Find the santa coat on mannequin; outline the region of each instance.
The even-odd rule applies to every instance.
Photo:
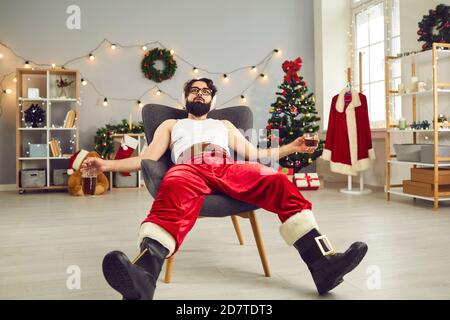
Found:
[[[367,170],[371,165],[371,160],[375,160],[375,154],[372,143],[367,103],[366,97],[362,94],[352,90],[350,96],[344,95],[347,91],[345,88],[340,94],[333,97],[331,107],[325,146],[322,156],[323,159],[330,161],[330,165],[331,171],[348,175],[357,175],[357,172]]]

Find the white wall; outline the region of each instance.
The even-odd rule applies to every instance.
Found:
[[[208,1],[144,0],[123,1],[115,0],[64,0],[60,1],[52,0],[1,0],[0,5],[0,41],[7,43],[18,53],[38,62],[59,64],[73,57],[85,55],[104,38],[124,44],[135,44],[158,40],[195,65],[217,72],[226,72],[244,66],[250,66],[258,62],[275,47],[283,50],[282,58],[273,58],[266,71],[269,76],[267,81],[258,81],[247,93],[249,106],[253,109],[256,128],[264,128],[269,115],[269,106],[275,99],[275,93],[283,78],[281,63],[286,59],[294,59],[300,55],[304,62],[302,72],[307,82],[314,84],[313,0],[284,0],[280,1],[264,0],[229,1],[213,0]],[[107,46],[97,50],[95,63],[90,63],[83,59],[68,66],[79,70],[95,83],[98,89],[107,96],[116,96],[134,99],[155,84],[143,77],[140,70],[141,52],[137,49],[119,49],[113,52]],[[141,119],[140,110],[134,102],[111,102],[107,108],[100,106],[104,97],[99,97],[91,86],[86,86],[81,95],[83,103],[80,116],[81,128],[81,148],[93,149],[93,137],[97,128],[114,121],[119,121],[132,113],[135,120]],[[191,77],[207,76],[216,81],[219,88],[218,105],[238,94],[253,81],[254,77],[246,70],[230,76],[231,80],[227,85],[222,82],[221,75],[202,74],[194,75],[190,66],[178,59],[178,69],[173,79],[160,84],[161,88],[176,98],[181,98],[182,86]],[[0,184],[15,183],[15,93],[2,99],[3,113],[0,117]],[[81,7],[81,30],[68,30],[65,25],[67,17],[66,9],[71,3]],[[0,48],[5,57],[0,62],[0,75],[23,66],[23,60],[13,58],[6,50]],[[158,102],[173,105],[172,101],[163,97],[157,98],[147,95],[143,102]],[[240,99],[230,102],[227,106],[240,104]],[[13,86],[12,77],[6,85]]]

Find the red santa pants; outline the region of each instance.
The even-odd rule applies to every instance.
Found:
[[[157,196],[146,219],[141,223],[140,242],[145,236],[155,239],[169,249],[171,255],[177,251],[188,233],[194,225],[199,215],[205,196],[214,192],[219,192],[242,201],[252,204],[271,212],[276,213],[283,224],[280,231],[287,243],[291,245],[303,234],[317,226],[311,211],[312,204],[304,198],[294,184],[290,182],[286,175],[272,168],[256,162],[235,161],[221,153],[203,152],[202,156],[198,155],[183,163],[173,165],[168,171],[161,182]],[[302,216],[295,215],[303,211]]]

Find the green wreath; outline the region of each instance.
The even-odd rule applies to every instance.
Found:
[[[172,78],[177,68],[177,64],[169,50],[156,48],[147,52],[141,64],[141,68],[146,78],[154,81],[159,83],[165,80]],[[163,70],[159,70],[154,67],[154,62],[158,60],[162,60],[165,65]]]
[[[423,41],[425,42],[422,46],[423,51],[431,48],[434,42],[445,43],[450,43],[450,6],[442,4],[440,4],[433,10],[429,10],[429,14],[423,16],[423,20],[418,24],[419,28],[417,32],[419,36],[418,41]]]

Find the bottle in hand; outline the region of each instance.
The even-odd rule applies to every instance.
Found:
[[[94,167],[90,167],[82,169],[82,183],[83,193],[86,195],[95,195],[96,184],[97,180],[97,169]]]

